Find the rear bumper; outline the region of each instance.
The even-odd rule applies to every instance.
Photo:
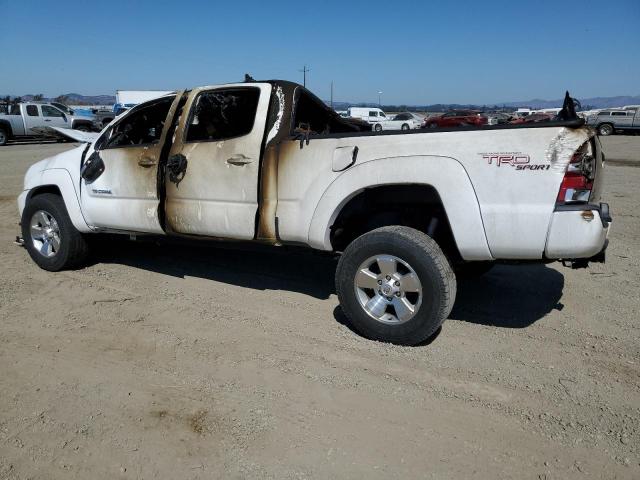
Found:
[[[553,214],[548,233],[545,249],[545,257],[551,259],[572,259],[591,258],[605,250],[611,221],[608,204],[600,203],[601,204],[563,205],[557,206]]]

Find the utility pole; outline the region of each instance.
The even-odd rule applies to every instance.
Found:
[[[311,70],[306,67],[306,63],[301,71],[300,69],[299,72],[302,72],[303,74],[303,86],[306,87],[306,73],[310,71]]]

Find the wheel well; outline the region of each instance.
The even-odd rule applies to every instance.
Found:
[[[457,261],[460,257],[444,206],[437,191],[433,186],[420,184],[421,185],[386,185],[365,189],[350,200],[342,209],[330,229],[330,240],[334,250],[343,251],[354,239],[367,232],[380,227],[392,225],[401,225],[414,228],[427,234],[435,240],[449,258]]]
[[[2,128],[7,134],[10,138],[13,134],[12,131],[12,127],[10,123],[6,121],[1,121],[0,124],[0,128]]]
[[[27,198],[27,200],[39,195],[47,193],[56,194],[54,195],[62,196],[60,189],[57,185],[42,185],[44,186],[39,186],[32,189],[31,190]]]

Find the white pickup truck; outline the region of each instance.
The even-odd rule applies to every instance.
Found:
[[[6,114],[0,114],[0,146],[4,145],[11,139],[16,139],[32,137],[40,137],[46,134],[48,127],[75,129],[88,132],[94,130],[93,120],[90,118],[71,115],[52,104],[33,102],[25,102],[12,105]]]
[[[301,85],[283,81],[266,81],[203,87],[174,93],[136,106],[82,146],[36,163],[28,170],[18,202],[24,244],[33,260],[42,268],[53,271],[80,266],[88,254],[87,236],[103,232],[198,237],[259,242],[276,246],[290,244],[341,254],[336,273],[336,289],[341,306],[355,328],[366,337],[401,344],[417,344],[432,335],[449,315],[456,297],[456,273],[485,271],[496,262],[547,262],[560,259],[576,267],[603,260],[610,220],[608,205],[600,202],[604,158],[595,132],[576,117],[568,95],[559,120],[547,123],[383,132],[371,131],[363,122],[342,118]]]

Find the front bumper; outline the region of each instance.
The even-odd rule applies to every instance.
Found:
[[[611,221],[608,204],[600,203],[599,205],[593,204],[573,204],[557,206],[553,214],[548,233],[545,249],[545,257],[551,259],[587,259],[595,256],[603,252],[607,244],[607,238]]]

